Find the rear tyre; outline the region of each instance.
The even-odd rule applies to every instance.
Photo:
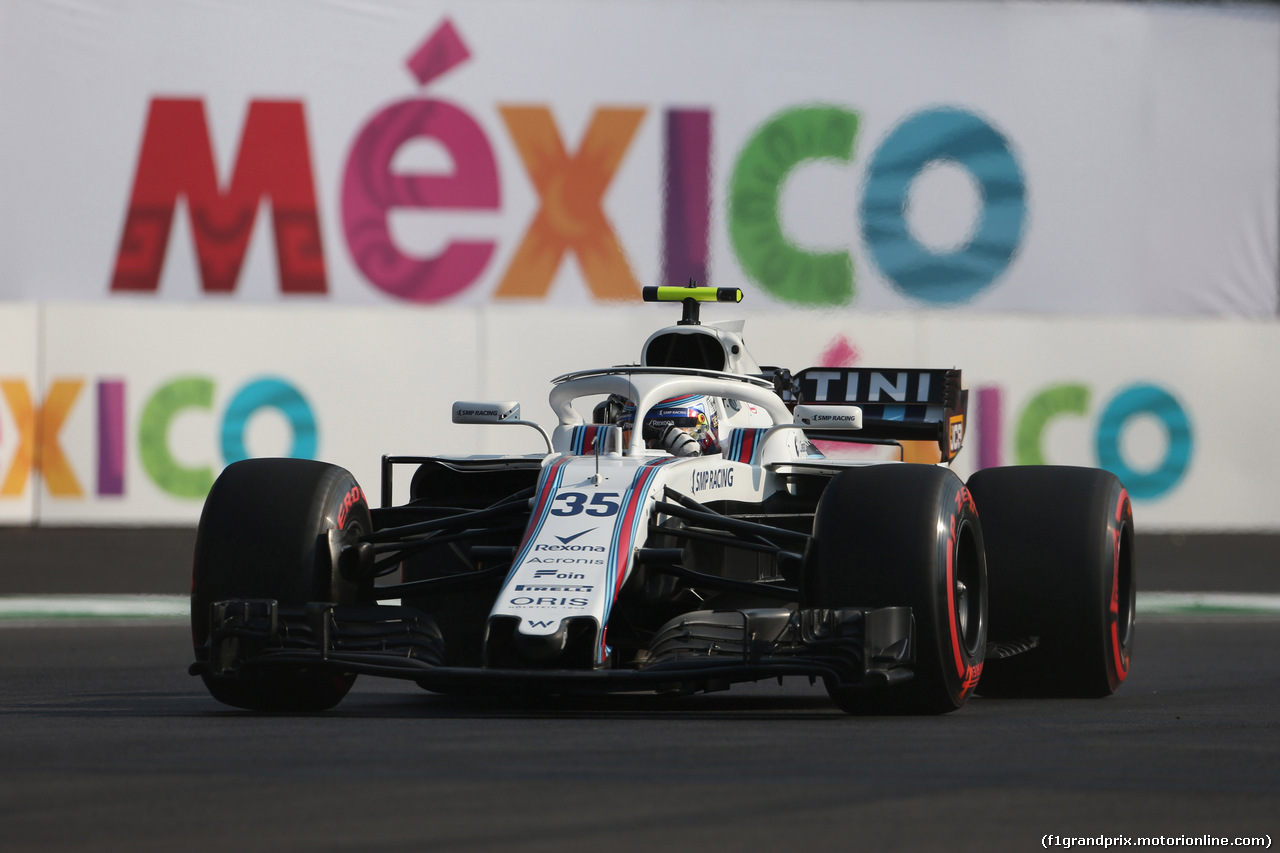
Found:
[[[1098,469],[1049,466],[1021,466],[980,470],[969,479],[969,487],[982,515],[991,591],[990,637],[994,643],[1016,642],[1034,636],[1039,644],[1029,651],[1008,658],[988,660],[978,691],[981,695],[1016,697],[1103,697],[1115,692],[1128,675],[1133,644],[1136,591],[1133,520],[1128,493],[1114,474]]]
[[[351,474],[339,467],[307,459],[247,459],[228,466],[217,479],[206,500],[198,528],[193,565],[191,608],[192,633],[198,661],[206,650],[213,602],[228,599],[275,599],[283,606],[300,606],[311,602],[360,603],[357,586],[341,577],[329,551],[327,531],[337,529],[366,533],[373,529],[365,496]],[[355,673],[338,675],[305,667],[269,667],[226,676],[202,675],[209,691],[218,701],[240,708],[269,711],[317,711],[335,706],[355,682]]]
[[[856,714],[934,714],[955,711],[969,698],[982,671],[986,640],[986,577],[982,533],[974,503],[962,481],[948,469],[924,465],[888,464],[847,470],[831,481],[819,502],[805,574],[807,604],[823,608],[911,606],[915,624],[914,679],[902,685],[843,686],[827,681],[828,692],[844,711]]]

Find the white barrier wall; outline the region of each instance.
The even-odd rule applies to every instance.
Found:
[[[746,289],[753,305],[1110,315],[1276,316],[1278,151],[1280,147],[1280,9],[1270,5],[746,0],[729,4],[583,0],[341,3],[172,0],[159,5],[80,0],[76,13],[44,0],[7,0],[0,11],[0,298],[15,300],[337,301],[347,303],[543,303],[578,306],[634,297],[641,284],[699,281]]]
[[[516,399],[527,417],[549,423],[549,379],[566,371],[635,362],[647,334],[679,318],[677,306],[638,305],[616,309],[492,308],[418,309],[144,306],[7,306],[0,313],[0,390],[0,520],[13,524],[194,523],[207,486],[227,462],[244,455],[301,455],[329,460],[352,470],[371,495],[377,495],[381,454],[537,452],[542,442],[531,429],[451,425],[448,406],[459,399]],[[919,314],[843,316],[826,312],[762,312],[715,305],[704,308],[705,319],[746,317],[746,342],[759,361],[798,369],[809,366],[960,367],[969,390],[972,419],[957,469],[963,476],[980,466],[1037,462],[1108,467],[1122,476],[1135,500],[1135,515],[1145,531],[1280,530],[1280,463],[1266,435],[1280,419],[1280,404],[1269,390],[1270,367],[1280,362],[1280,327],[1273,323],[1214,320],[1047,319]],[[25,423],[20,404],[25,394],[33,402]]]

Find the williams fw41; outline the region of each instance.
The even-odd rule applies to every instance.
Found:
[[[971,695],[1102,697],[1114,692],[1129,674],[1135,602],[1134,530],[1128,495],[1114,475],[1096,469],[1028,466],[981,470],[964,483],[950,468],[965,435],[967,397],[957,370],[761,367],[747,351],[739,323],[700,323],[701,302],[739,301],[740,291],[691,286],[646,288],[646,301],[682,303],[681,321],[648,337],[637,364],[582,371],[553,378],[549,401],[558,421],[549,430],[522,419],[516,402],[455,402],[453,422],[539,430],[547,452],[512,457],[383,457],[380,506],[374,507],[346,469],[306,459],[248,459],[225,468],[202,509],[194,559],[191,611],[197,673],[220,702],[255,710],[312,711],[335,706],[360,674],[408,679],[435,692],[699,692],[788,675],[821,678],[834,702],[846,712],[931,714],[958,710]],[[894,461],[823,456],[813,442],[887,443]],[[408,502],[393,506],[393,476],[409,477]]]

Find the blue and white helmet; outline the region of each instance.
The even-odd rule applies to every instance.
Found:
[[[643,437],[647,447],[673,449],[661,443],[670,427],[675,427],[696,442],[700,453],[712,453],[719,450],[718,437],[718,416],[711,400],[703,395],[689,395],[663,400],[650,409],[643,419]],[[618,421],[624,432],[624,441],[628,441],[635,422],[635,403],[628,400]]]

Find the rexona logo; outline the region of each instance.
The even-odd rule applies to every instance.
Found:
[[[0,485],[0,499],[24,496],[33,472],[41,476],[51,497],[68,499],[83,498],[86,492],[84,472],[76,472],[60,440],[66,424],[81,406],[94,407],[97,459],[92,487],[97,496],[121,496],[127,493],[128,452],[133,448],[144,474],[162,491],[175,497],[197,500],[205,498],[221,465],[215,459],[181,462],[171,447],[171,427],[181,415],[205,415],[209,443],[220,448],[222,465],[252,456],[245,440],[250,421],[263,409],[272,409],[284,418],[293,433],[288,455],[298,458],[314,458],[317,450],[317,422],[309,402],[295,386],[280,377],[259,377],[236,389],[222,412],[214,411],[216,384],[211,378],[200,376],[179,376],[141,394],[142,405],[133,418],[137,426],[131,443],[126,428],[126,403],[130,390],[124,380],[109,377],[96,380],[92,394],[84,393],[91,381],[83,377],[59,377],[52,380],[42,402],[33,394],[25,378],[0,378],[0,394],[17,428],[16,447]],[[81,403],[89,395],[93,401]]]
[[[469,289],[491,272],[498,276],[494,299],[546,299],[563,259],[574,256],[593,299],[638,299],[640,288],[614,224],[604,213],[606,195],[650,109],[643,106],[595,106],[580,140],[564,140],[552,108],[544,104],[497,104],[495,108],[539,201],[504,271],[489,270],[498,250],[497,238],[445,239],[435,255],[424,256],[398,245],[389,222],[394,210],[500,211],[503,185],[493,141],[468,107],[420,93],[380,108],[355,129],[342,172],[339,219],[349,255],[368,284],[397,299],[426,303],[443,301]],[[230,176],[218,176],[203,99],[158,97],[151,99],[110,285],[112,293],[157,292],[177,204],[185,200],[204,293],[235,292],[259,205],[269,203],[281,293],[288,295],[326,294],[330,288],[305,106],[300,100],[254,99],[249,102]],[[848,200],[869,257],[893,286],[917,301],[942,305],[966,302],[992,284],[1007,268],[1023,243],[1027,186],[1010,142],[988,120],[958,106],[937,106],[906,116],[873,148],[859,198]],[[805,104],[768,115],[736,149],[720,204],[714,204],[711,142],[715,115],[710,108],[662,107],[662,164],[655,170],[662,197],[662,281],[707,280],[712,210],[724,209],[729,246],[744,273],[779,301],[807,305],[846,305],[857,295],[851,246],[816,252],[796,244],[782,222],[780,198],[790,175],[815,161],[852,164],[861,120],[858,111],[840,104]],[[959,168],[977,187],[973,226],[962,245],[939,247],[923,243],[911,228],[909,197],[915,178],[938,165]],[[408,57],[407,68],[422,88],[471,58],[470,48],[447,19]],[[453,160],[448,172],[406,174],[392,168],[401,147],[423,140],[434,142]]]

